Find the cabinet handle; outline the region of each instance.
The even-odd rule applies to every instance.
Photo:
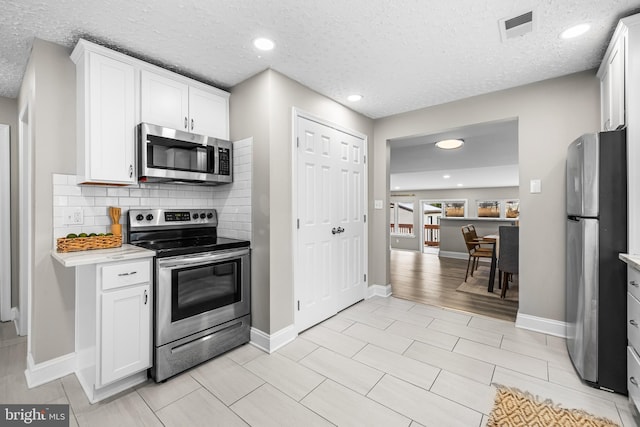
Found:
[[[632,319],[628,321],[630,322],[629,323],[633,326],[638,327],[638,323],[633,319]]]
[[[133,176],[133,168],[132,164],[130,164],[129,169],[129,177],[132,178]]]
[[[144,292],[144,305],[147,305],[148,299],[148,293],[146,289]]]
[[[184,122],[184,126],[185,130],[188,130],[188,119],[185,115]]]
[[[193,132],[194,126],[194,120],[192,117],[191,122],[191,129]]]
[[[635,378],[636,377],[630,377],[629,381],[633,384],[633,385],[638,386],[638,382],[637,381]]]
[[[633,281],[630,281],[630,285],[636,287],[636,288],[640,287],[640,286],[635,280],[631,280]]]
[[[133,272],[124,273],[120,273],[117,275],[121,277],[124,276],[128,276],[132,275],[137,274],[137,271],[131,271]]]

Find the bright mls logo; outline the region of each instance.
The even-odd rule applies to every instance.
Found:
[[[69,405],[0,405],[0,427],[19,426],[60,427],[69,427]]]

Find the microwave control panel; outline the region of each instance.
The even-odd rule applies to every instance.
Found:
[[[230,149],[226,148],[219,147],[218,149],[219,161],[218,159],[219,167],[219,175],[230,175]]]

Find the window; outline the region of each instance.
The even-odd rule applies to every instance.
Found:
[[[482,201],[478,202],[477,215],[479,217],[500,218],[500,201]]]
[[[505,202],[505,217],[508,218],[518,218],[519,216],[519,200],[509,200]]]
[[[466,202],[462,201],[454,201],[450,202],[445,202],[445,217],[465,217],[465,210]]]
[[[414,232],[414,204],[411,202],[390,202],[390,231],[392,234],[413,236]]]

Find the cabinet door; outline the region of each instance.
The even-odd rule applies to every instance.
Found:
[[[625,123],[625,57],[625,38],[621,37],[617,42],[614,50],[613,50],[609,59],[609,69],[608,73],[610,94],[609,93],[610,112],[609,116],[610,122],[609,129],[613,130],[622,127]]]
[[[89,80],[85,95],[88,108],[87,112],[88,129],[85,135],[85,180],[92,182],[121,183],[135,183],[136,179],[134,172],[135,144],[135,70],[133,66],[95,53],[89,53]]]
[[[199,89],[194,87],[189,87],[189,110],[190,116],[189,131],[193,133],[205,135],[227,140],[229,139],[228,124],[228,98],[219,95],[215,93]]]
[[[187,85],[181,82],[144,70],[141,73],[141,121],[174,129],[188,131],[189,116],[189,89]]]
[[[102,333],[100,342],[101,346],[101,376],[98,383],[103,385],[143,370],[151,366],[151,337],[150,320],[151,312],[150,307],[151,303],[150,286],[145,285],[109,292],[102,293],[101,321]]]

